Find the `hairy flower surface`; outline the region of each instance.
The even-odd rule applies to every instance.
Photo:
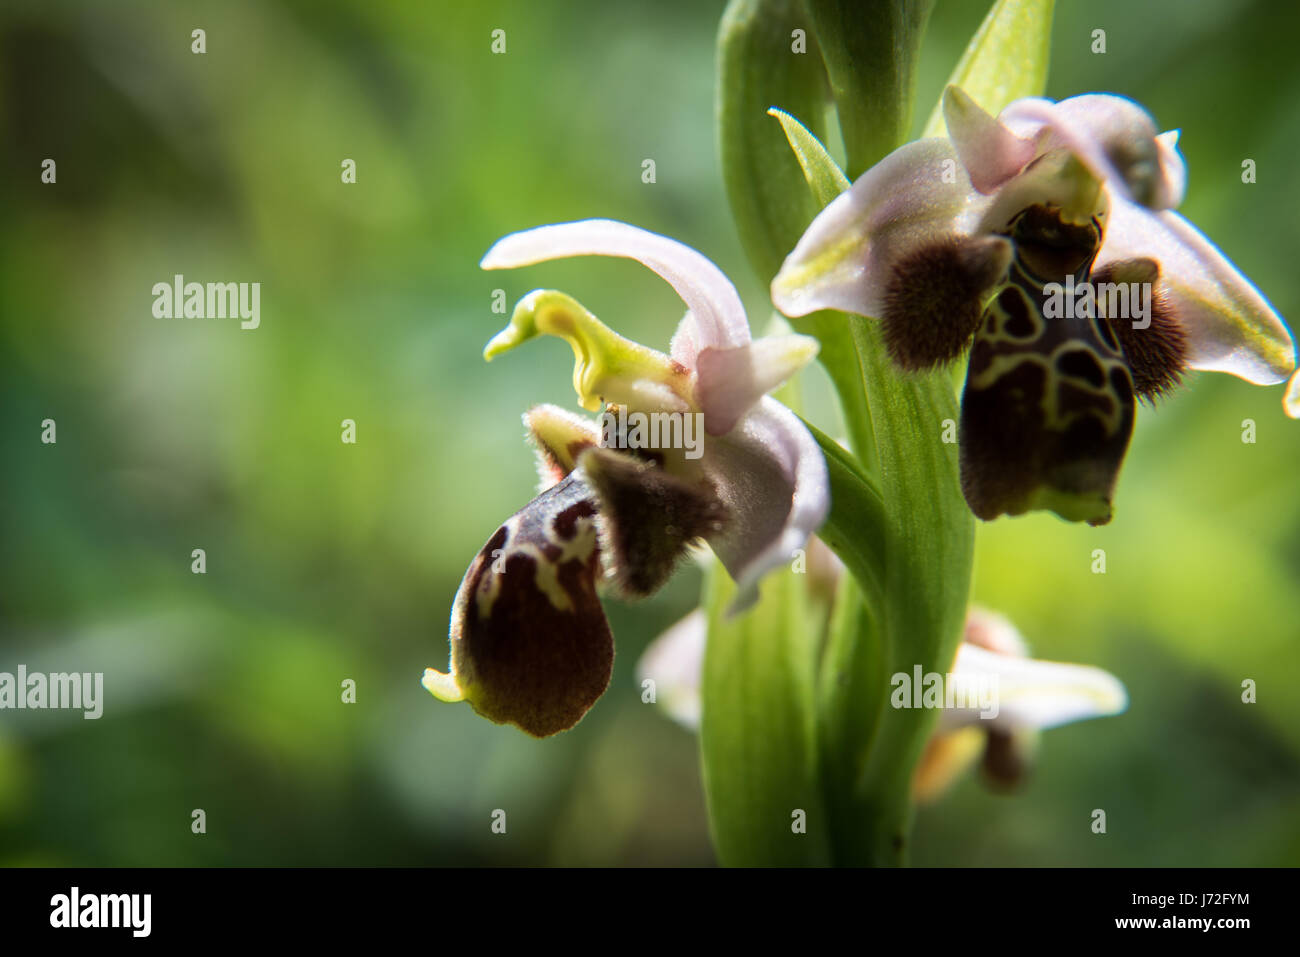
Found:
[[[614,643],[596,591],[608,579],[625,598],[646,596],[662,586],[686,550],[699,539],[708,542],[738,584],[737,610],[753,602],[761,576],[790,559],[825,518],[829,503],[827,467],[817,443],[796,416],[767,394],[816,356],[817,341],[800,335],[771,336],[752,341],[743,307],[733,285],[707,258],[675,241],[616,221],[592,220],[547,226],[504,237],[482,259],[483,269],[512,268],[569,256],[600,255],[637,259],[671,283],[688,307],[666,355],[613,333],[576,301],[557,291],[535,290],[520,300],[507,327],[486,346],[487,360],[541,334],[568,340],[575,354],[573,382],[582,407],[604,413],[598,423],[552,406],[537,406],[524,416],[538,456],[542,493],[499,528],[470,565],[453,604],[450,626],[451,658],[447,674],[428,668],[422,684],[437,698],[468,701],[484,716],[542,737],[569,728],[581,718],[609,684]]]
[[[1263,296],[1209,240],[1176,212],[1187,178],[1175,131],[1160,133],[1145,110],[1123,97],[1093,93],[1056,102],[1034,98],[1014,101],[995,119],[956,86],[948,87],[943,103],[950,139],[926,139],[902,146],[869,170],[818,215],[772,282],[773,301],[789,316],[830,308],[878,318],[889,355],[902,370],[921,371],[970,352],[962,403],[960,449],[963,492],[974,514],[985,520],[1047,508],[1069,520],[1103,524],[1111,519],[1115,482],[1132,433],[1136,398],[1152,399],[1177,385],[1187,368],[1227,372],[1257,384],[1281,383],[1296,366],[1292,335]]]

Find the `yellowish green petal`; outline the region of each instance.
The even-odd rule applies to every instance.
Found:
[[[425,669],[421,682],[422,686],[436,698],[444,702],[453,703],[465,700],[465,693],[457,681],[455,674],[446,674],[431,667]]]
[[[535,290],[523,298],[516,306],[509,325],[490,341],[484,351],[484,359],[490,360],[524,342],[542,335],[556,336],[570,342],[575,358],[573,383],[581,405],[589,411],[600,411],[608,401],[644,411],[687,411],[693,407],[690,372],[666,355],[619,336],[571,297],[553,290]]]
[[[543,491],[560,481],[576,467],[578,456],[588,448],[600,445],[601,433],[596,423],[554,405],[545,404],[533,407],[522,417],[536,451],[539,480]]]

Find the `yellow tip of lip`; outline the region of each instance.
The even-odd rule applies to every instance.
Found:
[[[1100,494],[1077,494],[1065,492],[1042,485],[1028,501],[1027,510],[1034,511],[1041,510],[1053,512],[1065,520],[1071,522],[1085,522],[1093,526],[1103,525],[1109,523],[1113,514],[1112,504]]]
[[[425,669],[421,682],[422,686],[436,698],[445,702],[453,703],[465,700],[465,693],[458,683],[454,674],[445,674],[431,667]]]
[[[497,356],[509,351],[528,339],[532,336],[529,331],[516,325],[512,323],[493,336],[484,349],[483,356],[486,361],[490,361]]]

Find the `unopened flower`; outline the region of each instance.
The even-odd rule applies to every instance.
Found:
[[[689,308],[666,355],[618,336],[574,300],[558,291],[536,290],[519,301],[509,324],[485,348],[487,360],[543,333],[567,339],[576,354],[573,382],[584,409],[605,412],[599,424],[552,406],[537,406],[523,417],[537,451],[543,491],[499,528],[470,565],[455,599],[450,621],[450,673],[427,669],[422,683],[436,698],[468,701],[484,716],[544,737],[576,724],[609,685],[614,642],[597,595],[597,584],[609,579],[623,596],[641,597],[658,589],[693,542],[706,540],[738,584],[737,609],[754,601],[759,578],[788,560],[825,518],[829,500],[827,469],[818,445],[795,415],[767,394],[816,356],[816,340],[790,335],[751,339],[743,306],[732,284],[708,259],[678,242],[625,224],[594,220],[541,227],[502,238],[483,258],[483,269],[512,268],[581,254],[636,258],[671,283]]]
[[[1268,302],[1214,245],[1173,209],[1182,199],[1187,176],[1174,131],[1160,134],[1144,109],[1119,96],[1092,94],[1062,100],[1018,99],[994,119],[957,87],[948,87],[943,103],[950,139],[926,139],[902,146],[869,170],[819,214],[772,282],[773,301],[789,316],[831,308],[879,318],[888,353],[903,370],[926,370],[971,350],[962,404],[960,447],[963,492],[973,512],[982,519],[1046,508],[1071,521],[1109,522],[1115,483],[1131,436],[1136,398],[1152,399],[1175,386],[1187,368],[1228,372],[1260,385],[1283,381],[1296,364],[1292,336]]]

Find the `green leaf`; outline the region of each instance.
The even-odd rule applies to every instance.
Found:
[[[832,859],[821,772],[816,683],[823,636],[822,618],[810,599],[806,576],[787,569],[764,580],[757,605],[739,617],[727,617],[735,586],[717,562],[712,563],[707,592],[708,636],[703,677],[701,739],[705,789],[714,841],[721,862],[734,865],[828,863]],[[808,426],[827,458],[832,506],[830,516],[818,535],[840,556],[854,576],[876,583],[884,578],[881,544],[885,520],[882,500],[874,479],[863,472],[855,458],[814,426]],[[797,386],[788,382],[780,397],[795,409],[800,405]],[[792,831],[794,811],[803,810],[806,834]],[[839,588],[857,593],[853,578],[846,577]]]
[[[949,84],[960,86],[986,111],[995,115],[1015,99],[1041,95],[1046,87],[1054,0],[997,0],[972,39],[949,80]],[[947,136],[941,98],[933,110],[922,136],[927,137]]]
[[[784,110],[774,107],[767,112],[780,122],[788,142],[798,161],[819,208],[823,207],[851,185],[848,179],[819,140],[800,121]]]
[[[729,202],[743,246],[762,282],[770,281],[819,208],[804,189],[800,169],[775,124],[766,115],[773,104],[795,112],[820,130],[827,100],[826,79],[821,57],[798,0],[731,0],[719,27],[717,106],[722,167]],[[794,30],[802,30],[806,36],[807,52],[795,52]]]
[[[826,459],[831,497],[830,513],[818,535],[838,556],[870,595],[879,596],[884,583],[885,569],[883,550],[886,520],[884,503],[876,479],[864,471],[856,459],[831,438],[809,423],[804,423],[819,444]]]
[[[864,361],[852,332],[841,313],[823,311],[790,320],[791,325],[798,333],[815,337],[822,343],[818,359],[829,375],[838,397],[851,450],[865,474],[876,475],[879,468],[869,397],[864,385]]]
[[[822,344],[819,359],[831,378],[839,397],[852,450],[860,459],[868,475],[877,468],[873,428],[870,419],[867,396],[863,386],[861,357],[849,327],[838,313],[821,312],[789,321],[799,333],[816,336]],[[794,116],[784,110],[774,109],[769,111],[781,124],[790,148],[797,159],[807,185],[820,209],[851,185],[848,179],[816,136]]]
[[[725,616],[735,586],[715,562],[705,596],[709,622],[702,689],[701,748],[704,784],[715,848],[721,863],[735,865],[823,864],[829,862],[830,834],[824,808],[814,686],[821,635],[810,614],[803,579],[787,569],[764,580],[757,606],[735,619]],[[818,129],[828,96],[821,57],[798,0],[732,0],[723,16],[718,41],[719,84],[717,98],[722,166],[729,201],[744,248],[762,282],[768,283],[821,206],[808,191],[801,168],[779,128],[766,113],[775,104],[794,111]],[[795,53],[792,33],[803,30],[808,51]],[[794,832],[794,814],[803,811],[806,834]],[[837,470],[841,483],[853,487],[853,469]],[[842,343],[852,346],[844,327],[835,327]]]
[[[856,578],[846,578],[839,587],[819,672],[817,692],[818,702],[819,741],[822,751],[823,785],[831,831],[837,837],[831,848],[834,863],[901,864],[902,856],[875,852],[875,844],[888,844],[890,839],[875,835],[906,827],[906,818],[891,814],[887,818],[862,805],[860,782],[865,779],[872,741],[880,716],[880,688],[888,683],[884,644],[874,612],[883,602],[865,595]]]
[[[814,700],[815,659],[819,642],[816,620],[809,610],[803,576],[786,569],[765,579],[757,605],[741,616],[727,617],[726,609],[736,589],[726,572],[715,562],[707,586],[708,631],[702,689],[701,744],[704,784],[714,845],[721,863],[732,866],[787,866],[828,864],[830,834],[823,806]],[[796,831],[800,811],[804,833]]]
[[[807,0],[806,6],[822,50],[846,150],[849,178],[855,179],[900,144],[906,136],[911,123],[918,49],[934,0]],[[793,106],[782,104],[797,114]]]
[[[851,575],[841,580],[819,669],[816,696],[823,787],[830,830],[834,838],[830,846],[832,863],[901,864],[908,817],[907,792],[876,787],[872,793],[876,801],[883,794],[901,795],[901,804],[891,808],[866,807],[870,746],[881,718],[882,691],[888,684],[886,649],[874,611],[884,607],[888,597],[884,589],[889,567],[885,528],[889,521],[876,480],[861,473],[856,461],[816,428],[809,425],[827,460],[832,502],[830,514],[818,536],[843,560]]]

